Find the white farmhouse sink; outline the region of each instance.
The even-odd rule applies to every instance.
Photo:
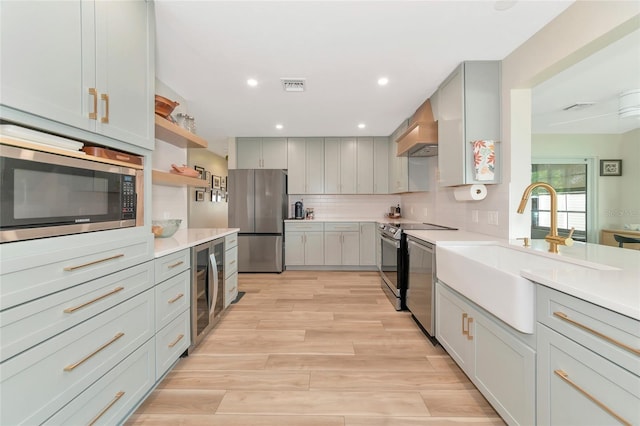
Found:
[[[438,279],[513,327],[521,332],[530,334],[534,332],[535,284],[519,274],[523,270],[558,270],[615,269],[605,265],[557,257],[558,255],[550,254],[498,244],[481,245],[437,245],[436,270]]]

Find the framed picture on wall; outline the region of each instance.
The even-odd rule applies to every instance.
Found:
[[[222,188],[226,188],[227,186],[227,177],[225,176],[223,177],[221,177],[221,186]]]
[[[220,189],[221,187],[221,178],[220,176],[216,176],[214,175],[212,179],[212,188],[215,189]]]
[[[600,176],[622,176],[622,160],[600,160]]]
[[[211,171],[210,173],[207,169],[206,171],[205,169],[204,174],[202,177],[202,179],[208,182],[211,180]]]
[[[199,174],[199,176],[202,180],[204,177],[205,173],[205,169],[202,167],[195,165],[194,166],[194,170],[196,170]]]
[[[197,202],[204,201],[205,193],[205,191],[200,189],[197,189],[195,192],[195,201]]]

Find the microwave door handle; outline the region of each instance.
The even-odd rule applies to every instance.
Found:
[[[210,284],[210,291],[209,293],[211,296],[209,300],[209,309],[211,313],[211,311],[215,302],[217,296],[218,284],[218,280],[217,261],[214,252],[210,256],[211,268],[211,272],[214,278],[209,282],[214,284],[212,290]]]

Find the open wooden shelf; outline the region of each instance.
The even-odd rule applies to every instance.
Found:
[[[156,184],[172,186],[188,186],[192,187],[205,188],[209,186],[210,182],[197,178],[190,177],[184,176],[177,174],[156,170],[152,170],[152,183]]]
[[[208,148],[208,143],[206,140],[195,134],[190,132],[162,117],[155,115],[155,138],[164,141],[181,148]]]

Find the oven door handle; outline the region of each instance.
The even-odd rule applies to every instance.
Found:
[[[393,245],[398,249],[400,248],[400,241],[385,236],[381,234],[380,233],[380,238],[384,241]]]

